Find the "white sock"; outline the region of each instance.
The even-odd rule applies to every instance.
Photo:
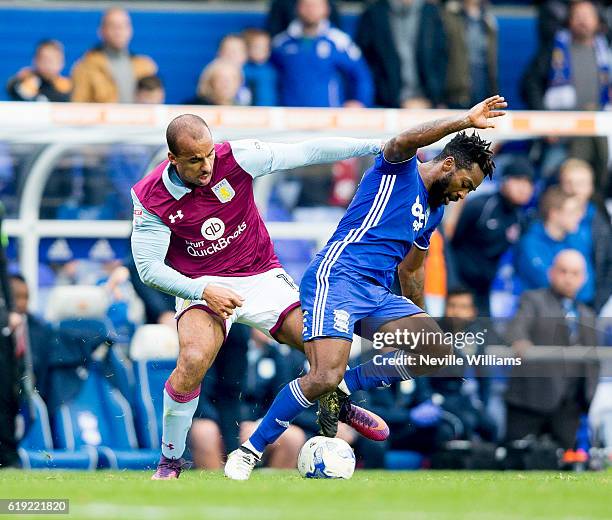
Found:
[[[185,402],[178,402],[172,398],[166,389],[164,389],[163,396],[163,422],[162,445],[162,453],[166,458],[176,459],[180,458],[183,454],[185,450],[187,434],[192,424],[192,418],[196,410],[199,398],[199,390],[194,398]]]
[[[261,459],[263,452],[257,450],[249,440],[247,440],[241,445],[246,448],[250,451],[255,454]]]
[[[351,395],[351,392],[350,392],[346,383],[344,379],[342,379],[342,380],[338,386],[338,388],[342,391],[347,395]]]

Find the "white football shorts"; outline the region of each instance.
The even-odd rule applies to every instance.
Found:
[[[244,299],[242,306],[235,309],[231,317],[225,320],[225,334],[227,335],[233,323],[238,322],[259,329],[271,338],[280,327],[289,312],[300,305],[299,288],[283,268],[275,268],[269,271],[255,275],[242,277],[233,277],[211,276],[207,277],[211,284],[233,290]],[[180,298],[176,298],[176,317],[177,321],[189,308],[201,308],[213,314],[205,300],[187,300]]]

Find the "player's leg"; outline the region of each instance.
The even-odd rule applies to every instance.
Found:
[[[329,290],[323,294],[324,289],[316,272],[318,267],[315,263],[310,266],[302,281],[302,300],[304,321],[301,331],[305,341],[305,351],[310,364],[310,372],[303,377],[293,380],[280,391],[256,430],[246,443],[228,457],[225,472],[228,477],[238,479],[247,479],[256,461],[262,454],[267,445],[275,441],[288,427],[290,423],[305,409],[313,405],[313,401],[326,394],[334,391],[344,375],[352,341],[354,321],[365,315],[363,306],[371,305],[366,294],[354,294],[347,298],[348,293],[355,291],[354,279],[340,276],[330,278]],[[293,327],[297,326],[299,322],[297,315]],[[350,306],[354,303],[356,310]]]
[[[276,442],[269,446],[267,454],[267,465],[272,468],[279,469],[290,469],[296,467],[298,454],[306,439],[306,434],[301,428],[291,424]],[[246,442],[249,437],[257,428],[258,422],[254,421],[243,421],[240,425],[240,436],[241,442]]]
[[[301,351],[304,352],[304,345],[302,336],[303,324],[303,319],[301,305],[293,308],[287,313],[279,327],[271,334],[275,340],[282,344],[288,345]]]
[[[382,325],[376,332],[380,334],[379,338],[395,338],[385,341],[386,352],[382,351],[371,360],[348,371],[345,375],[346,390],[351,393],[361,390],[367,390],[389,386],[395,382],[401,381],[435,372],[439,367],[432,360],[440,360],[452,352],[452,346],[443,342],[443,333],[435,321],[427,313],[420,312],[415,314],[390,321]],[[418,338],[415,343],[406,345],[404,341],[396,342],[398,337],[402,340],[406,338]],[[429,364],[425,363],[425,359],[429,359]]]
[[[339,419],[350,425],[364,436],[373,440],[385,440],[389,434],[389,429],[383,419],[354,405],[348,406],[349,396],[356,391],[389,386],[394,382],[409,379],[415,376],[426,374],[428,366],[409,366],[403,345],[390,345],[388,347],[398,347],[390,352],[381,353],[371,360],[352,369],[347,370],[338,391],[319,400],[319,422],[323,433],[330,436],[335,433]],[[369,286],[370,299],[379,302],[378,307],[370,312],[367,318],[358,322],[358,334],[368,339],[373,339],[374,333],[382,334],[391,333],[394,337],[400,332],[402,337],[415,337],[410,334],[422,333],[420,337],[430,338],[427,344],[418,343],[407,358],[420,360],[417,354],[425,353],[431,356],[441,356],[449,353],[449,347],[436,340],[442,338],[440,329],[435,321],[409,300],[391,293],[379,286]]]
[[[292,421],[303,411],[314,404],[319,397],[336,389],[343,376],[349,356],[351,342],[346,338],[326,338],[313,339],[305,344],[305,350],[311,369],[305,376],[293,380],[280,391],[256,430],[242,446],[229,455],[225,468],[225,476],[237,480],[247,480],[253,468],[269,444],[273,443],[286,431]]]
[[[275,326],[270,329],[270,335],[279,343],[291,346],[299,350],[304,351],[303,333],[304,327],[303,311],[301,306],[296,306],[293,302],[296,296],[295,291],[295,286],[289,277],[277,275],[273,281],[277,282],[275,287],[271,287],[263,293],[275,294],[283,300],[279,302],[281,308],[286,308],[286,311],[281,312]],[[348,399],[344,399],[339,405],[347,412],[350,408],[359,415],[358,410],[365,411],[363,408],[357,407],[351,403]],[[382,430],[377,430],[372,437],[365,432],[360,432],[373,440],[381,440]],[[335,430],[331,431],[328,427],[322,426],[322,434],[331,437],[335,436]],[[308,285],[305,279],[302,284],[306,292],[308,291]],[[340,381],[341,388],[346,388],[344,381]],[[363,299],[367,301],[369,297],[362,295]],[[342,393],[339,393],[338,398],[342,400]],[[355,426],[350,419],[348,424]],[[309,275],[306,273],[305,278]],[[306,300],[308,303],[308,296]]]
[[[182,458],[185,448],[187,434],[191,426],[193,415],[197,406],[201,381],[214,360],[225,338],[224,326],[220,319],[201,308],[196,307],[187,309],[178,320],[179,354],[176,367],[165,384],[163,399],[164,404],[162,442],[162,457],[153,479],[169,479],[178,478],[184,463]]]
[[[321,398],[327,402],[322,407],[320,402],[317,417],[321,434],[330,437],[335,437],[339,420],[355,429],[362,435],[371,440],[378,441],[385,440],[388,436],[389,430],[384,420],[374,413],[351,402],[349,396],[350,392],[337,389]],[[303,319],[301,308],[296,308],[287,318],[275,338],[279,342],[299,348],[302,343]],[[339,388],[346,388],[346,384],[343,379],[339,384]],[[334,410],[333,415],[329,415],[328,410]]]

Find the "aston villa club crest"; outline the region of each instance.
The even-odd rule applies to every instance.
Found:
[[[232,200],[235,195],[235,191],[227,179],[224,179],[212,187],[212,189],[215,195],[221,203],[226,203]]]

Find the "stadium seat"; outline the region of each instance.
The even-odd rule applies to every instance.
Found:
[[[139,450],[131,408],[123,395],[106,381],[102,374],[99,366],[94,363],[90,367],[86,378],[77,395],[71,400],[61,405],[54,419],[54,428],[58,446],[71,451],[82,449],[86,446],[95,447],[99,456],[99,467],[117,469],[149,469],[156,465],[159,455],[159,450]]]
[[[20,417],[25,419],[25,433],[19,443],[20,447],[29,450],[49,450],[53,448],[51,431],[49,423],[48,412],[46,405],[38,393],[33,393],[29,403],[31,406],[22,409]],[[29,416],[31,412],[32,417]]]
[[[389,470],[416,470],[422,467],[424,459],[423,455],[417,452],[409,451],[402,451],[395,450],[385,453],[385,468]]]
[[[106,380],[113,386],[119,390],[129,403],[131,408],[134,409],[137,394],[136,389],[136,382],[133,365],[130,359],[128,359],[125,353],[128,349],[124,345],[114,344],[110,348],[104,361],[103,369]]]
[[[179,349],[178,335],[176,331],[166,325],[160,324],[141,325],[136,331],[130,344],[130,358],[135,361],[158,359],[176,359],[178,355]]]
[[[139,446],[154,449],[160,445],[161,437],[161,423],[163,411],[163,390],[165,382],[174,368],[178,354],[178,337],[177,332],[166,325],[158,324],[142,325],[136,330],[130,345],[130,357],[133,362],[133,366],[136,383],[136,389],[133,407],[135,414],[135,422]]]
[[[135,366],[136,386],[138,390],[138,397],[135,408],[135,421],[140,445],[147,448],[154,449],[160,445],[162,430],[163,404],[163,393],[164,385],[174,368],[176,363],[175,359],[136,361]]]
[[[68,469],[91,470],[96,469],[98,462],[97,450],[88,446],[76,451],[53,450],[52,437],[46,404],[38,394],[33,394],[31,398],[34,414],[33,420],[29,424],[25,435],[20,442],[18,452],[23,469]]]
[[[75,285],[73,286],[58,286],[51,290],[48,297],[45,315],[47,321],[54,323],[67,319],[102,319],[106,317],[106,312],[110,303],[108,296],[104,288],[97,286]]]

